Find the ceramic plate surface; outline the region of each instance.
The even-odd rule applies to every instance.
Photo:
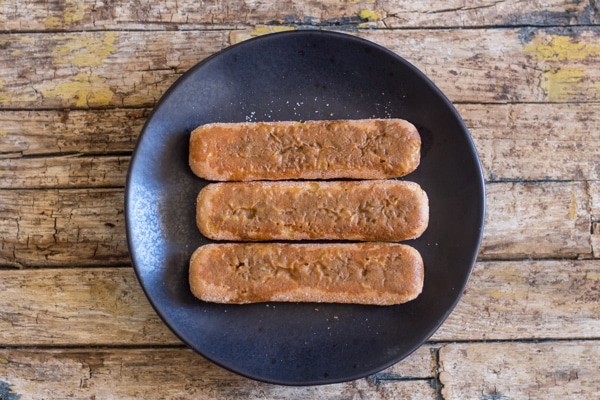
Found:
[[[460,298],[474,264],[482,235],[484,215],[484,185],[480,164],[468,131],[453,105],[425,75],[399,56],[375,44],[347,34],[319,31],[295,31],[262,36],[230,47],[201,62],[179,78],[158,103],[143,128],[133,155],[127,181],[125,203],[128,242],[134,269],[150,302],[169,328],[187,345],[214,363],[252,379],[286,385],[313,385],[353,380],[379,371],[403,359],[425,342],[445,320]],[[423,236],[407,243],[421,251],[425,265],[424,292],[415,300],[403,305],[385,307],[337,304],[268,303],[245,305],[224,305],[201,302],[192,296],[187,279],[189,259],[194,249],[210,242],[199,233],[195,223],[195,200],[198,192],[207,182],[195,177],[188,166],[188,144],[190,131],[206,122],[227,122],[359,118],[406,118],[418,127],[423,140],[421,165],[404,179],[418,182],[428,194],[430,202],[430,224]]]

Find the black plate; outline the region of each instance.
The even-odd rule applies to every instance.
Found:
[[[482,233],[484,213],[484,183],[477,154],[467,129],[454,107],[433,83],[407,61],[378,45],[346,34],[320,31],[298,31],[267,35],[232,46],[201,62],[179,78],[158,103],[143,129],[132,159],[127,181],[125,206],[128,242],[134,268],[146,294],[159,315],[180,339],[197,352],[217,364],[247,377],[267,382],[292,385],[324,384],[356,379],[379,371],[403,359],[427,340],[445,320],[460,298],[477,255]],[[426,267],[424,291],[414,302],[388,307],[324,304],[268,303],[245,305],[223,305],[200,302],[190,294],[187,277],[189,256],[197,247],[210,242],[197,231],[194,218],[196,194],[207,183],[195,177],[187,166],[189,131],[203,123],[275,120],[354,119],[373,117],[396,117],[411,120],[420,130],[423,141],[421,166],[406,178],[420,183],[430,197],[430,225],[422,237],[409,243],[421,251]]]

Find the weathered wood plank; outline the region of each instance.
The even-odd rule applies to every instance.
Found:
[[[0,35],[3,51],[0,56],[0,105],[1,109],[28,108],[91,108],[153,105],[180,74],[201,60],[245,36],[249,32],[207,31],[146,32],[134,31],[97,31],[46,35],[30,34]],[[560,102],[581,101],[592,102],[600,100],[600,71],[596,67],[600,54],[600,37],[592,27],[573,27],[568,30],[533,28],[529,29],[365,30],[354,34],[384,46],[404,57],[422,70],[455,102]]]
[[[391,1],[388,9],[384,8],[385,12],[388,17],[384,19],[385,25],[391,27],[432,27],[459,26],[464,27],[530,25],[540,26],[547,25],[575,25],[588,22],[593,23],[597,20],[596,10],[587,2],[577,4],[555,1],[551,2],[531,1],[527,2],[509,1],[496,2],[492,1],[465,2],[455,0],[443,2],[417,2]]]
[[[131,268],[57,269],[0,270],[0,346],[46,345],[177,345],[181,342],[171,334],[150,306]],[[456,308],[432,339],[436,341],[548,339],[600,339],[600,260],[570,261],[543,261],[480,262],[476,266],[464,295]],[[421,372],[411,372],[411,376],[417,378],[427,377]],[[391,379],[400,374],[389,370]]]
[[[0,191],[0,237],[2,241],[0,248],[0,265],[5,266],[92,265],[108,265],[129,263],[124,227],[124,202],[122,189],[104,189],[99,190],[18,190]]]
[[[162,322],[148,302],[132,269],[128,268],[97,269],[53,269],[31,270],[0,270],[0,345],[84,345],[88,344],[105,345],[138,345],[143,344],[180,345],[181,343]]]
[[[375,383],[383,381],[414,380],[430,380],[431,385],[435,386],[433,380],[437,373],[437,353],[438,347],[425,343],[406,358],[386,369],[378,373],[373,375],[369,378]]]
[[[589,399],[600,397],[600,381],[597,374],[600,369],[600,347],[597,341],[584,341],[580,342],[509,343],[447,344],[439,350],[440,363],[440,378],[442,385],[442,397],[447,400],[458,399]]]
[[[0,159],[0,188],[62,188],[67,187],[71,188],[84,187],[124,187],[130,156],[109,156],[103,157],[74,155],[38,158],[26,158]]]
[[[129,263],[123,217],[123,189],[59,189],[50,191],[32,190],[0,190],[0,203],[7,205],[0,209],[0,235],[2,242],[0,249],[0,266],[66,266],[109,265]],[[486,222],[480,255],[482,259],[549,258],[554,257],[588,257],[592,256],[591,239],[591,221],[588,190],[585,182],[545,182],[541,183],[495,183],[487,185],[487,205]]]
[[[149,112],[148,109],[131,110],[115,109],[111,110],[37,111],[0,111],[0,186],[4,188],[26,188],[47,187],[53,184],[65,185],[68,181],[70,187],[124,186],[128,157],[86,157],[85,154],[127,153],[132,151],[137,137]],[[461,104],[457,106],[473,137],[488,181],[600,180],[600,156],[596,144],[600,142],[600,121],[595,116],[600,113],[600,103],[572,103],[530,104]],[[21,160],[20,156],[37,156],[31,160]],[[92,174],[83,173],[93,163]],[[56,157],[64,153],[70,157]]]
[[[174,26],[183,29],[206,27],[234,27],[239,24],[250,25],[271,23],[316,26],[335,26],[339,25],[401,27],[427,27],[537,25],[569,25],[595,23],[597,16],[589,1],[573,2],[564,0],[519,2],[515,0],[499,2],[493,1],[481,1],[472,4],[457,0],[445,2],[425,1],[417,3],[405,0],[379,1],[370,0],[348,2],[339,0],[317,1],[313,0],[301,1],[291,0],[279,1],[276,8],[269,2],[253,0],[205,1],[200,4],[191,0],[170,1],[166,0],[146,4],[124,0],[99,3],[92,0],[76,1],[71,0],[21,3],[17,0],[11,0],[0,3],[0,30],[18,31],[45,30],[141,29],[158,30]]]
[[[0,53],[0,65],[4,65],[0,72],[0,108],[92,108],[153,105],[180,74],[201,60],[225,47],[227,43],[226,31],[157,32],[103,31],[99,32],[81,32],[50,35],[44,34],[0,35],[0,42],[4,51]]]
[[[553,261],[481,262],[476,264],[466,290],[460,302],[441,328],[437,331],[432,340],[450,341],[457,340],[507,340],[530,339],[596,339],[600,337],[600,260],[572,261],[568,260]]]
[[[0,111],[0,158],[16,158],[22,156],[37,156],[47,154],[55,155],[62,153],[101,153],[128,152],[132,151],[140,131],[148,116],[150,111],[145,109],[77,110],[66,109],[49,111]]]
[[[481,259],[507,259],[516,258],[587,257],[591,256],[589,198],[586,182],[531,182],[529,183],[495,183],[486,185],[486,212],[484,232],[480,253]]]
[[[485,30],[396,31],[392,34],[379,30],[364,32],[361,36],[384,46],[412,62],[433,80],[453,102],[551,102],[596,101],[600,98],[600,72],[595,67],[600,57],[600,36],[595,33],[595,29],[530,29]]]
[[[339,399],[357,398],[366,399],[436,399],[436,391],[429,379],[389,379],[385,371],[367,378],[345,383],[313,387],[288,387],[255,382],[222,369],[201,358],[189,350],[175,349],[101,350],[32,350],[0,349],[0,389],[15,396],[22,395],[30,399],[69,398],[128,399],[132,398],[155,399],[173,398],[217,399]],[[421,365],[428,365],[428,357],[415,353]],[[412,375],[410,365],[407,369],[399,368],[407,377]]]
[[[472,134],[484,171],[484,175],[488,181],[508,180],[523,181],[530,180],[600,180],[600,153],[597,145],[600,141],[600,120],[596,117],[600,112],[600,103],[567,103],[560,104],[458,104],[457,108]]]

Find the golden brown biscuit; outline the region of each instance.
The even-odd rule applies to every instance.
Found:
[[[424,267],[422,259],[418,251],[408,245],[387,243],[317,244],[236,243],[232,244],[210,244],[198,248],[191,257],[189,275],[190,286],[194,295],[201,300],[220,303],[293,302],[317,302],[386,305],[400,304],[414,299],[421,293],[423,285]]]
[[[216,181],[230,181],[351,178],[356,179],[382,179],[403,176],[415,170],[420,162],[421,137],[413,124],[401,119],[365,119],[359,120],[254,122],[240,123],[212,123],[200,126],[192,132],[190,139],[189,163],[193,172],[204,179]]]
[[[199,192],[197,203],[197,225],[203,235],[214,240],[257,241],[280,240],[345,240],[368,241],[401,241],[419,237],[427,227],[429,216],[428,197],[419,185],[413,182],[392,180],[366,180],[362,181],[325,181],[235,182],[209,184]]]

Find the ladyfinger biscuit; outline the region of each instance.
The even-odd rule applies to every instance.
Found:
[[[404,303],[416,298],[422,291],[424,275],[423,261],[418,251],[408,245],[389,243],[314,244],[249,243],[211,244],[202,246],[195,251],[190,259],[189,281],[192,292],[199,299],[209,302],[240,304],[262,302],[316,302],[388,305]]]
[[[204,179],[216,181],[231,181],[350,178],[357,179],[382,179],[403,176],[415,170],[420,162],[421,137],[413,124],[401,119],[365,119],[361,120],[331,120],[299,122],[295,121],[231,123],[212,123],[200,126],[192,132],[190,140],[189,163],[193,172]]]
[[[300,181],[211,183],[202,189],[197,198],[196,223],[203,236],[215,240],[254,241],[283,240],[344,240],[367,241],[401,241],[419,237],[427,227],[429,218],[429,208],[427,195],[417,183],[397,180],[364,180],[360,181]]]

